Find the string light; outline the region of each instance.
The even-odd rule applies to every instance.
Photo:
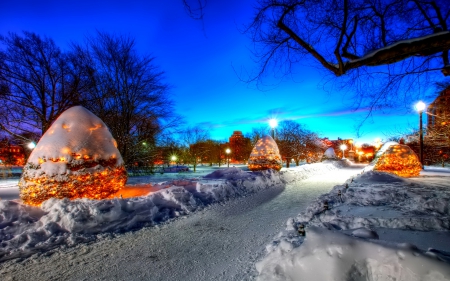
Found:
[[[271,137],[267,136],[259,140],[253,149],[248,161],[248,166],[251,171],[257,171],[262,170],[273,169],[279,171],[282,166],[281,157],[279,153],[278,147],[275,142]]]
[[[63,157],[51,159],[49,163],[64,163],[70,172],[63,175],[53,176],[49,176],[44,173],[37,177],[32,174],[34,173],[25,172],[22,177],[19,183],[20,197],[25,204],[39,206],[42,202],[51,198],[68,198],[72,200],[77,198],[102,199],[107,198],[116,193],[125,186],[127,179],[127,172],[123,166],[116,166],[117,160],[115,157],[108,160],[89,161],[83,160],[74,161],[67,163]],[[27,165],[26,170],[40,170],[40,166]],[[97,167],[95,172],[85,170],[93,167]]]
[[[419,175],[422,168],[421,164],[417,156],[408,146],[399,144],[391,146],[382,154],[375,165],[374,170],[386,172],[395,174],[402,177],[414,177]]]

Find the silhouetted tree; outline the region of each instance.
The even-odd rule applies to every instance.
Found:
[[[266,75],[274,73],[282,76],[293,73],[295,68],[305,64],[305,58],[311,58],[312,63],[336,77],[344,76],[338,80],[342,87],[349,86],[354,94],[353,99],[355,108],[380,109],[390,107],[415,99],[422,93],[418,90],[433,76],[433,82],[437,80],[436,73],[441,71],[446,75],[450,74],[449,54],[450,44],[450,6],[447,0],[428,1],[422,0],[327,0],[323,1],[301,0],[260,0],[252,22],[246,31],[255,43],[255,53],[260,62],[259,72],[249,80],[261,82]]]
[[[83,92],[83,105],[89,109],[107,124],[118,144],[118,148],[127,164],[143,159],[150,158],[152,154],[145,155],[149,151],[143,150],[143,143],[147,143],[147,147],[156,147],[157,139],[163,132],[179,124],[179,119],[173,112],[173,103],[169,96],[168,85],[163,82],[163,73],[154,63],[153,57],[139,55],[136,51],[134,41],[131,37],[111,35],[106,33],[98,32],[95,37],[88,38],[85,46],[73,44],[73,56],[79,58],[78,63],[89,75],[90,87],[88,91]]]
[[[62,52],[50,38],[43,38],[34,33],[24,31],[22,35],[10,33],[6,36],[0,36],[0,93],[0,102],[2,106],[0,113],[1,129],[19,138],[24,133],[35,133],[42,135],[50,126],[55,119],[64,111],[79,102],[79,94],[87,87],[86,80],[82,79],[83,74],[74,69],[70,56]]]

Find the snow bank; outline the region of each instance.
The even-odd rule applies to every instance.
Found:
[[[210,204],[227,200],[282,185],[288,182],[305,178],[311,175],[339,168],[339,162],[332,163],[305,165],[280,172],[269,170],[254,172],[246,172],[236,168],[220,169],[199,180],[193,179],[174,180],[155,184],[154,188],[160,190],[146,196],[123,199],[99,200],[80,199],[74,200],[52,198],[44,202],[41,207],[31,207],[14,201],[0,200],[0,261],[16,258],[22,258],[37,253],[42,253],[58,246],[69,247],[79,243],[88,242],[112,233],[127,231],[157,224],[199,210]]]
[[[321,196],[309,205],[306,211],[288,220],[286,229],[267,248],[268,255],[256,265],[259,275],[259,280],[450,280],[450,257],[449,246],[443,251],[430,248],[419,249],[412,244],[397,244],[387,239],[386,232],[396,235],[396,231],[384,231],[389,229],[410,231],[412,235],[426,237],[425,233],[450,231],[450,194],[449,183],[444,174],[440,182],[431,184],[417,178],[405,179],[389,173],[370,171],[348,180],[344,185],[337,185],[327,194]],[[299,236],[297,230],[301,224],[306,228],[306,236]],[[381,232],[386,240],[379,239]]]
[[[450,265],[407,245],[383,245],[367,240],[352,237],[336,232],[331,231],[324,228],[309,227],[307,237],[301,247],[294,248],[291,243],[284,242],[264,259],[255,266],[260,273],[258,280],[262,281],[277,280],[307,280],[311,281],[336,280],[395,280],[399,281],[420,280],[449,280],[450,272]]]

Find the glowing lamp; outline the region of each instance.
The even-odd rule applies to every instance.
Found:
[[[278,123],[276,119],[270,119],[269,122],[269,126],[273,129],[277,127],[278,125]]]
[[[269,126],[270,126],[272,130],[271,129],[272,133],[272,138],[276,139],[275,138],[275,129],[278,125],[278,121],[275,119],[273,118],[269,120]]]
[[[424,109],[425,111],[426,105],[424,102],[420,101],[415,104],[415,108],[418,112],[422,112]]]
[[[342,159],[345,159],[345,150],[347,149],[347,145],[343,144],[339,146],[341,147],[340,148],[342,151],[343,152]]]
[[[121,155],[116,147],[117,145],[105,124],[96,116],[86,109],[80,106],[75,106],[63,112],[42,137],[31,154],[24,168],[19,184],[20,196],[23,202],[30,205],[39,205],[44,201],[50,198],[65,198],[74,199],[79,198],[104,199],[118,192],[125,184],[127,180],[127,175]]]

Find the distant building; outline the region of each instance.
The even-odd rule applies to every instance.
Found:
[[[442,123],[450,123],[450,87],[441,92],[435,100],[427,107],[428,117],[427,126],[429,130],[434,127],[443,125]]]
[[[235,162],[239,163],[244,162],[249,158],[251,151],[252,148],[250,139],[245,137],[244,136],[241,131],[234,131],[232,135],[230,136],[229,140],[229,144],[231,151],[231,162]]]
[[[23,147],[10,143],[9,139],[3,138],[5,139],[0,140],[0,164],[4,165],[23,166],[25,163],[25,155]]]

